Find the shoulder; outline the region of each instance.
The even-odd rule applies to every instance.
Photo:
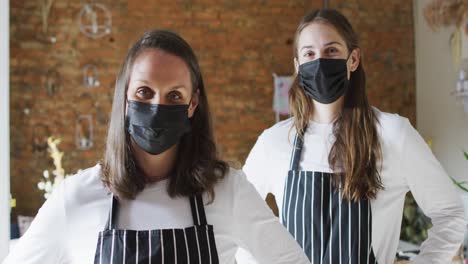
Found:
[[[286,133],[288,133],[292,130],[290,129],[294,129],[294,121],[293,117],[290,117],[290,118],[283,120],[275,124],[269,128],[264,131],[262,135],[274,137],[279,135],[282,136]]]
[[[222,192],[226,193],[227,192],[232,192],[234,187],[235,188],[241,181],[246,181],[246,177],[243,171],[235,168],[229,167],[229,168],[226,174],[223,179],[220,180],[215,186],[215,192],[217,193]]]
[[[217,182],[214,188],[215,197],[214,201],[218,203],[221,202],[223,203],[231,200],[241,192],[247,186],[251,183],[247,180],[246,176],[242,170],[237,169],[230,167],[224,178]]]
[[[408,119],[397,114],[393,113],[382,112],[378,109],[374,107],[373,109],[375,113],[378,120],[378,128],[383,141],[390,140],[392,141],[397,140],[401,140],[405,132],[411,125]]]
[[[258,138],[257,143],[263,143],[271,145],[271,142],[289,142],[294,135],[295,135],[295,131],[294,122],[292,117],[288,118],[288,119],[281,121],[266,129],[262,133]]]
[[[67,177],[63,182],[63,195],[65,196],[65,200],[68,206],[71,206],[85,203],[99,200],[105,198],[109,193],[106,188],[101,181],[101,167],[98,163],[97,165],[81,171],[76,174],[72,176]]]

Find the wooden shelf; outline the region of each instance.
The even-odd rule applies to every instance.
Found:
[[[452,91],[450,94],[457,97],[463,97],[468,96],[468,91],[459,92],[455,91]]]

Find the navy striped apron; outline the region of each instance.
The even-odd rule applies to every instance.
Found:
[[[290,169],[286,179],[282,209],[282,216],[281,221],[303,249],[312,264],[360,264],[377,263],[372,248],[372,219],[370,201],[365,199],[358,202],[351,202],[345,199],[341,199],[341,189],[335,187],[332,180],[333,174],[329,173],[313,171],[301,171],[299,167],[303,145],[302,139],[296,134],[291,158]]]
[[[190,197],[190,203],[194,226],[182,229],[142,230],[124,230],[116,229],[116,223],[119,205],[117,199],[112,196],[112,202],[108,220],[104,231],[100,232],[98,240],[94,264],[104,264],[123,263],[128,264],[139,263],[151,263],[164,264],[168,263],[215,264],[219,263],[213,230],[213,226],[207,224],[206,216],[203,203],[201,196]]]

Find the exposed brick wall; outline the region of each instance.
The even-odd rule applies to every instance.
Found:
[[[38,40],[38,34],[41,30],[41,23],[38,0],[11,1],[11,171],[12,194],[17,200],[17,208],[13,209],[13,215],[21,214],[34,215],[44,200],[36,186],[44,169],[53,169],[53,163],[46,153],[34,153],[32,147],[33,127],[38,124],[48,125],[51,134],[62,137],[63,141],[58,147],[64,152],[63,165],[68,174],[93,165],[101,158],[113,92],[113,85],[119,66],[131,44],[146,30],[154,28],[166,28],[180,33],[193,47],[200,61],[214,118],[217,140],[225,158],[242,164],[255,141],[262,130],[274,124],[275,120],[272,110],[272,73],[291,74],[293,70],[291,44],[293,35],[298,22],[307,10],[321,6],[323,1],[285,0],[258,0],[193,1],[183,0],[173,1],[105,0],[101,2],[111,8],[113,23],[111,35],[95,40],[90,40],[79,31],[76,20],[81,7],[81,1],[55,0],[49,18],[49,33],[57,37],[57,44],[47,44]],[[332,5],[344,11],[350,18],[361,35],[369,84],[371,102],[385,111],[397,112],[415,120],[413,33],[411,0],[402,4],[396,0],[375,4],[371,1],[344,1],[332,1]],[[75,119],[82,114],[92,114],[94,122],[95,147],[86,151],[77,150],[75,146]],[[100,87],[89,89],[83,85],[82,68],[90,62],[99,67]],[[60,73],[62,85],[55,95],[49,96],[44,85],[47,73],[51,68]],[[25,108],[31,109],[28,115]]]

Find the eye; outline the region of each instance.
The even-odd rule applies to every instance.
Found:
[[[307,51],[304,53],[304,57],[309,58],[313,57],[314,55],[315,54],[311,51]]]
[[[335,55],[339,53],[339,50],[338,49],[334,47],[331,47],[327,49],[327,54],[331,55]]]
[[[136,92],[136,96],[140,99],[144,100],[148,100],[153,98],[155,93],[154,92],[153,90],[147,87],[139,87]]]
[[[180,92],[176,91],[173,91],[169,93],[168,96],[167,95],[169,101],[175,103],[180,103],[182,100],[182,96]]]

